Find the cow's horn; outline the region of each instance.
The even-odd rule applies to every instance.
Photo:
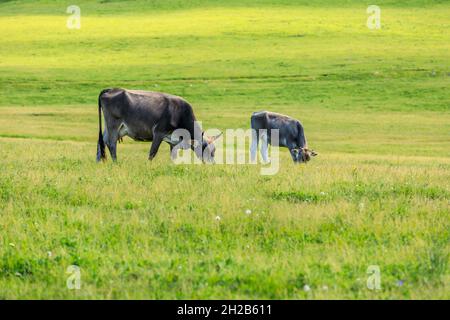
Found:
[[[220,137],[223,133],[224,132],[221,132],[217,135],[212,137],[208,137],[208,143],[212,143]]]

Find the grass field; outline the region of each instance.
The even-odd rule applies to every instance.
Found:
[[[0,299],[30,298],[97,299],[122,298],[154,299],[197,298],[324,299],[449,299],[450,194],[450,4],[445,1],[377,1],[381,9],[381,30],[369,30],[366,25],[368,2],[362,1],[178,1],[72,1],[81,8],[81,30],[66,29],[67,1],[0,1]],[[149,143],[136,143],[127,138],[118,148],[118,163],[95,164],[97,130],[97,97],[102,88],[121,87],[169,92],[187,98],[205,128],[248,128],[251,112],[264,109],[285,113],[302,120],[310,146],[320,154],[307,165],[293,166],[286,150],[282,151],[280,172],[273,176],[260,176],[260,165],[176,165],[170,162],[168,147],[163,146],[154,162],[147,162]],[[69,290],[66,285],[68,266],[77,264],[81,271],[81,289]],[[381,290],[369,290],[366,285],[368,266],[380,266]]]

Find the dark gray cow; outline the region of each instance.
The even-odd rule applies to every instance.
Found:
[[[200,127],[196,120],[193,110],[190,104],[180,97],[163,93],[115,88],[103,90],[98,97],[99,127],[99,134],[97,156],[97,161],[106,160],[105,143],[109,150],[114,162],[117,158],[116,153],[117,141],[121,140],[123,136],[128,136],[137,141],[152,141],[149,156],[149,160],[154,158],[162,142],[165,141],[171,145],[171,149],[180,142],[171,140],[171,133],[177,129],[185,129],[192,136],[192,141],[183,141],[184,149],[190,147],[196,154],[198,158],[208,162],[214,162],[214,141],[218,136],[210,138],[204,138]],[[106,128],[102,134],[101,110],[103,110]]]
[[[251,157],[252,161],[256,161],[256,154],[260,138],[262,141],[262,145],[261,152],[263,160],[266,162],[268,161],[268,144],[271,144],[271,129],[279,129],[279,147],[287,147],[290,151],[293,161],[297,163],[310,161],[311,157],[318,155],[315,151],[308,148],[307,142],[302,124],[297,120],[285,115],[267,111],[260,111],[252,114],[251,119],[252,136]]]

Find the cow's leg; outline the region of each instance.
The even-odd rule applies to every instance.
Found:
[[[289,149],[292,159],[294,162],[295,164],[298,160],[298,149],[296,149],[292,147],[293,148],[289,148]]]
[[[171,139],[170,135],[166,135],[166,137],[162,140],[169,143],[170,149],[171,158],[172,160],[176,160],[178,156],[178,150],[186,150],[190,149],[191,146],[186,141],[182,139],[182,140],[175,141]]]
[[[164,134],[155,132],[153,136],[153,141],[150,150],[148,159],[151,160],[155,157],[162,142],[164,138]]]
[[[107,123],[107,127],[104,134],[104,139],[105,143],[107,146],[111,155],[111,157],[113,161],[117,161],[117,142],[119,139],[119,131],[120,123],[117,121],[111,122],[113,121],[108,121]]]
[[[177,158],[177,152],[175,152],[173,151],[175,146],[172,144],[170,144],[170,152],[171,158],[172,160],[176,160]]]
[[[255,163],[256,161],[257,151],[259,143],[259,137],[258,130],[252,128],[252,140],[250,152],[251,154],[251,163]]]
[[[265,132],[260,135],[261,139],[261,153],[263,160],[264,163],[269,163],[270,161],[268,158],[268,141],[267,132],[265,129]]]
[[[117,148],[117,142],[119,138],[118,132],[116,131],[114,132],[108,132],[107,136],[108,136],[106,141],[105,139],[105,142],[108,148],[111,155],[113,161],[117,161],[117,152],[116,154]]]
[[[168,143],[170,147],[170,152],[171,158],[172,160],[176,159],[177,156],[175,155],[178,153],[174,152],[173,151],[173,150],[176,144],[174,141],[172,141],[170,133],[163,138],[163,141]]]

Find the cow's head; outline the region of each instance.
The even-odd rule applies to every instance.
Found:
[[[315,151],[306,147],[303,148],[293,149],[292,152],[294,160],[297,163],[305,163],[311,160],[311,157],[314,157],[318,155]]]
[[[210,137],[204,134],[204,131],[202,134],[202,142],[201,149],[202,155],[201,153],[201,158],[204,163],[215,163],[215,160],[214,160],[216,148],[214,144],[214,143],[222,134],[222,132],[215,136]],[[194,140],[191,140],[191,143],[194,150],[200,150],[198,142]]]
[[[215,160],[214,160],[216,148],[214,143],[222,134],[222,132],[217,135],[211,137],[207,136],[203,133],[202,151],[203,157],[203,161],[209,163],[215,163]]]

